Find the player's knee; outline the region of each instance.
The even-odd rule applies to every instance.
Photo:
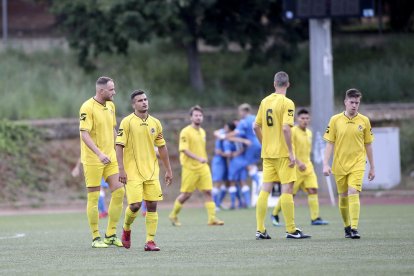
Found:
[[[309,188],[308,190],[307,188],[308,194],[317,194],[317,189],[315,188]]]
[[[156,212],[157,208],[157,202],[155,201],[146,201],[147,211],[150,212]]]
[[[135,213],[136,212],[140,209],[141,205],[141,202],[136,202],[138,203],[134,203],[130,204],[130,210]]]

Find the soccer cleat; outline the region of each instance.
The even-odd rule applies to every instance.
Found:
[[[345,238],[351,238],[351,228],[352,227],[348,226],[344,228],[345,236]]]
[[[108,238],[105,234],[104,242],[105,244],[110,245],[114,245],[118,247],[123,247],[122,241],[118,238],[117,237],[115,233],[114,235],[113,235],[109,237]]]
[[[123,229],[123,231],[121,239],[123,246],[127,249],[129,249],[131,245],[131,241],[130,237],[131,233],[131,230],[128,231]]]
[[[296,228],[296,231],[292,233],[288,233],[286,234],[286,238],[291,239],[302,239],[311,238],[311,235],[304,234],[300,229]]]
[[[311,221],[311,225],[327,225],[329,224],[328,221],[325,221],[321,218],[320,217],[316,218],[317,219]]]
[[[108,245],[102,241],[100,237],[95,238],[92,242],[92,248],[108,248]]]
[[[144,249],[146,251],[160,251],[160,250],[159,246],[158,248],[154,241],[149,241],[145,244]]]
[[[173,226],[177,226],[178,227],[182,225],[178,220],[178,217],[174,217],[170,216],[169,218]]]
[[[360,235],[357,230],[358,229],[351,229],[351,239],[360,239]]]
[[[216,219],[213,220],[208,222],[208,225],[211,226],[219,226],[224,225],[224,221],[222,221],[216,218]]]
[[[268,234],[266,230],[263,233],[259,231],[256,231],[256,240],[271,239],[271,238]]]
[[[280,227],[278,226],[282,226],[282,225],[279,221],[279,216],[277,215],[273,216],[275,215],[271,215],[271,219],[273,226]]]
[[[99,215],[99,219],[106,218],[108,216],[108,212],[104,211],[102,212],[100,212]]]

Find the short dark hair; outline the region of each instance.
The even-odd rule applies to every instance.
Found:
[[[300,109],[297,113],[297,116],[299,116],[303,114],[309,114],[309,111],[308,110],[303,108],[304,109]]]
[[[245,112],[251,112],[252,108],[251,107],[248,103],[244,103],[238,106],[239,110],[241,110]]]
[[[189,113],[191,117],[194,111],[198,111],[202,113],[202,115],[203,113],[204,115],[203,110],[199,105],[194,105],[196,106],[191,107]]]
[[[98,78],[96,82],[96,85],[105,85],[110,81],[114,81],[110,78],[105,76],[102,76]]]
[[[355,88],[350,88],[352,89],[348,89],[345,94],[345,98],[347,99],[348,98],[362,98],[362,94],[359,90]]]
[[[235,130],[236,126],[234,122],[227,122],[226,124],[228,127],[230,131],[231,131]]]
[[[146,93],[142,90],[140,89],[136,90],[135,90],[132,92],[130,98],[132,102],[136,96],[141,95]]]

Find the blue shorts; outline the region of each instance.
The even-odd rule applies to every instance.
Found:
[[[213,182],[216,182],[227,181],[227,172],[228,174],[227,168],[227,164],[225,159],[217,157],[213,157],[213,159],[211,163],[212,178]]]
[[[101,183],[101,187],[104,188],[109,188],[109,186],[107,182],[105,182],[104,178],[102,178]]]
[[[261,157],[261,145],[258,143],[253,143],[249,146],[248,146],[243,154],[245,161],[246,159],[247,165],[256,164],[260,161]]]
[[[228,180],[231,181],[243,181],[247,180],[247,171],[246,166],[248,165],[246,161],[243,157],[244,156],[240,156],[233,158],[230,162],[229,167]]]

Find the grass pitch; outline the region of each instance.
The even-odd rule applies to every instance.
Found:
[[[92,249],[86,216],[82,213],[43,215],[24,215],[0,217],[0,274],[7,275],[142,275],[146,273],[153,275],[266,275],[274,274],[282,275],[389,275],[412,274],[414,270],[414,239],[412,233],[414,225],[414,205],[384,206],[362,206],[360,227],[361,240],[352,240],[343,238],[343,228],[338,209],[322,205],[321,212],[323,218],[330,221],[330,226],[310,226],[308,210],[304,205],[296,208],[296,223],[305,232],[313,235],[311,240],[285,240],[284,235],[284,227],[274,228],[267,219],[267,227],[272,240],[255,241],[255,210],[223,211],[217,215],[227,223],[221,227],[210,227],[206,225],[206,214],[204,209],[183,208],[180,216],[183,226],[178,228],[171,226],[167,218],[169,210],[161,210],[158,215],[160,219],[156,241],[161,248],[161,252],[144,252],[145,230],[143,217],[138,217],[133,226],[131,249],[127,250],[123,248]],[[102,220],[100,224],[103,233],[107,220]]]

